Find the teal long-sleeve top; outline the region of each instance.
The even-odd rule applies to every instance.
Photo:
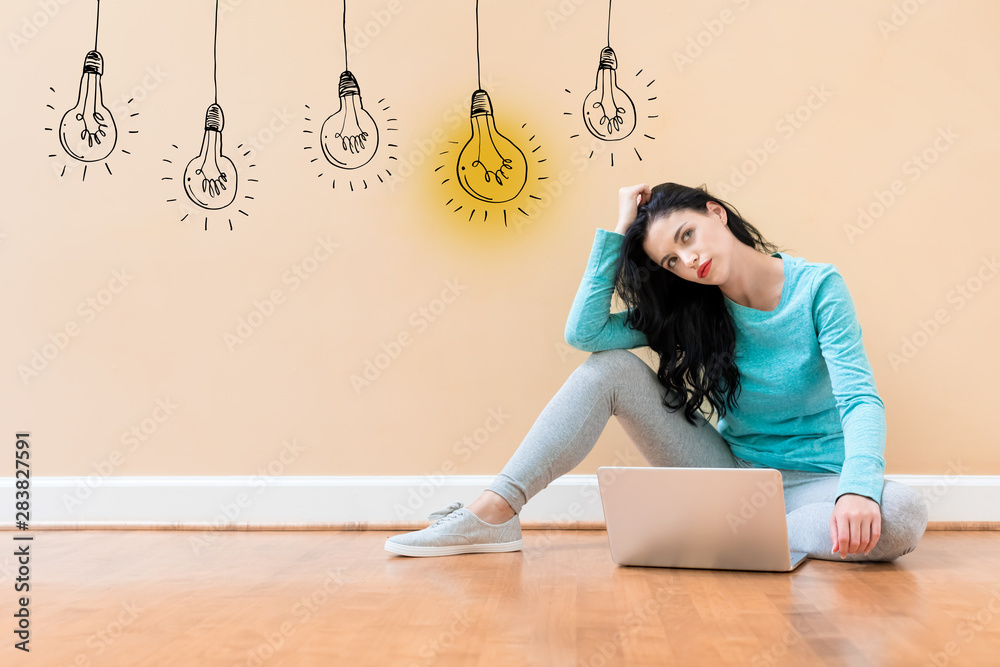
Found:
[[[837,498],[848,492],[865,496],[880,504],[883,484],[886,429],[884,409],[862,341],[862,331],[845,280],[833,264],[811,262],[780,252],[785,276],[779,305],[771,312],[745,307],[724,297],[736,329],[735,360],[739,370],[741,387],[737,407],[718,420],[718,431],[729,444],[734,454],[760,467],[840,474]],[[630,349],[649,345],[646,335],[625,325],[626,311],[610,313],[615,267],[624,235],[598,227],[584,276],[570,310],[565,332],[566,342],[579,350],[592,352],[619,348]]]

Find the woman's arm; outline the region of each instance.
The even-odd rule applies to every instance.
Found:
[[[875,386],[873,371],[863,345],[861,327],[857,319],[854,305],[844,279],[832,264],[823,275],[818,276],[813,308],[813,318],[821,351],[827,366],[843,429],[845,456],[836,498],[848,493],[861,495],[880,503],[884,477],[886,430],[884,406]]]
[[[610,349],[629,349],[649,345],[646,336],[640,331],[628,328],[625,323],[626,311],[609,313],[614,289],[614,272],[624,235],[597,227],[593,246],[584,275],[571,308],[565,330],[565,339],[568,344],[583,351],[593,352]]]

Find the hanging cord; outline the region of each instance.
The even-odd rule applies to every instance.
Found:
[[[215,15],[215,22],[213,52],[213,81],[215,93],[215,103],[218,103],[217,67],[217,49],[218,27],[219,1],[216,0]]]
[[[479,1],[476,0],[476,36],[477,58],[477,88],[481,90],[481,75],[479,38],[479,18],[478,13]]]
[[[609,7],[608,30],[608,42],[607,44],[610,48],[610,36],[611,22],[612,0],[609,0]]]
[[[94,51],[98,51],[98,42],[99,24],[100,4],[100,0],[97,0],[97,14],[95,30],[95,42]]]
[[[346,37],[346,0],[344,0],[343,23],[344,46],[345,62],[345,71],[349,71],[348,60],[347,35]]]

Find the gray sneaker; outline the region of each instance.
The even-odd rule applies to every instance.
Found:
[[[488,524],[459,502],[454,502],[446,508],[432,513],[428,517],[433,523],[424,529],[387,538],[385,545],[386,551],[407,556],[437,556],[476,553],[517,551],[522,549],[521,531],[518,514],[503,524]]]

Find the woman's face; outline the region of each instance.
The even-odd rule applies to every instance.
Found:
[[[686,280],[706,284],[719,284],[714,278],[721,274],[719,263],[725,262],[732,244],[733,236],[726,226],[726,210],[716,202],[709,202],[705,213],[691,210],[677,210],[667,216],[654,219],[650,224],[644,246],[645,253],[659,265]]]

